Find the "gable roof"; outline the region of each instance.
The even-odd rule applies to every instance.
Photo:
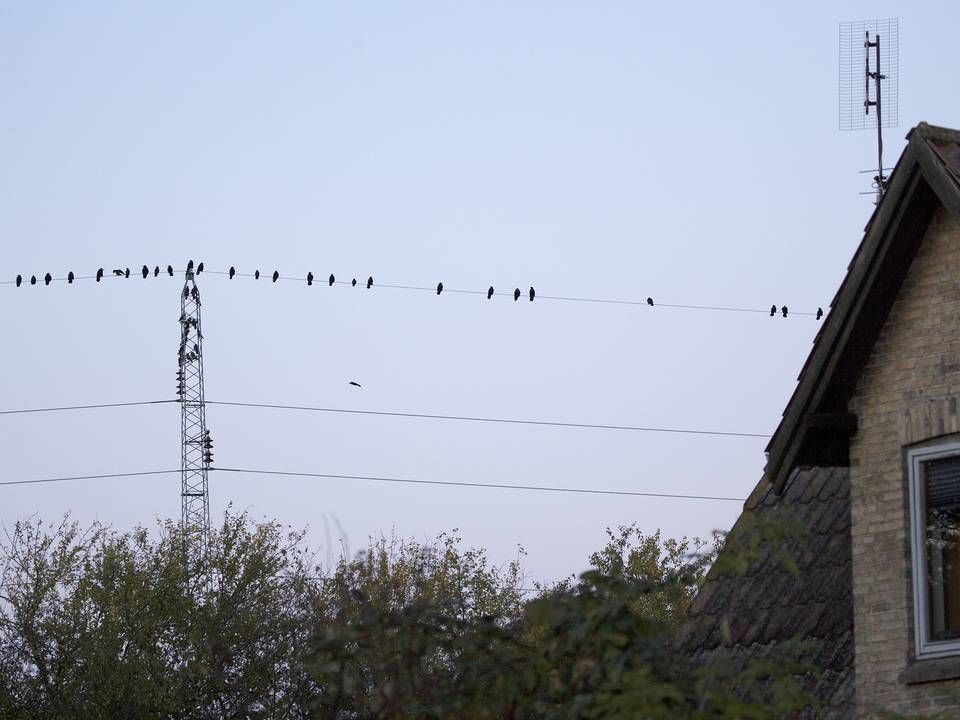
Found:
[[[698,664],[717,661],[739,672],[752,660],[778,658],[788,638],[803,639],[799,661],[821,672],[800,678],[801,686],[823,706],[816,710],[809,708],[800,717],[845,718],[853,715],[854,683],[853,606],[848,469],[824,467],[793,471],[779,495],[764,477],[746,502],[745,512],[728,535],[727,546],[745,551],[751,544],[750,534],[766,524],[793,525],[792,532],[760,542],[742,573],[721,572],[715,563],[693,602],[678,639],[680,650]],[[798,572],[791,573],[782,557],[792,558]]]
[[[864,237],[849,265],[848,272],[831,304],[831,310],[815,339],[814,346],[798,377],[798,384],[767,447],[766,476],[777,493],[782,491],[794,467],[814,465],[848,465],[848,437],[856,428],[856,418],[847,412],[847,405],[859,375],[899,289],[934,211],[941,204],[960,219],[960,131],[920,123],[907,136],[909,141],[889,179],[888,188],[866,227]]]

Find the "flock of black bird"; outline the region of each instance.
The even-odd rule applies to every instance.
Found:
[[[195,267],[192,259],[187,264],[187,273],[201,274],[204,270],[204,263],[200,262]],[[779,310],[775,304],[771,306],[769,316],[773,317],[780,313],[784,318],[788,317],[789,311],[785,304]],[[129,268],[113,269],[113,274],[118,277],[129,278],[131,273]],[[312,286],[315,278],[312,272],[308,272],[305,278],[308,286]],[[141,278],[146,279],[151,272],[146,264],[141,269]],[[100,282],[104,275],[104,268],[99,268],[95,275],[95,281]],[[530,302],[534,301],[536,294],[535,290],[531,285],[527,294]],[[226,274],[232,280],[237,274],[235,267],[231,266]],[[272,282],[276,283],[281,277],[278,270],[274,270],[271,277]],[[18,274],[15,279],[15,284],[18,288],[24,283],[24,277]],[[520,288],[515,288],[513,295],[514,301],[518,301],[522,294]],[[44,284],[49,285],[53,279],[50,273],[46,273],[43,278]],[[490,286],[487,291],[486,296],[489,301],[495,293],[494,287]],[[371,289],[375,282],[371,275],[366,282],[366,289]],[[72,284],[75,278],[74,272],[70,271],[67,276],[67,283]],[[328,278],[328,285],[333,286],[336,281],[335,274],[330,274]],[[440,295],[445,288],[441,281],[436,287],[436,294]],[[166,268],[166,272],[171,278],[174,274],[174,268],[169,264]],[[816,319],[819,320],[824,316],[823,308],[817,308]],[[160,266],[155,266],[152,273],[156,278],[161,272]],[[651,297],[646,297],[646,304],[652,307],[656,304]],[[31,285],[37,285],[37,277],[33,275],[28,279]],[[253,273],[254,279],[260,280],[260,269]],[[358,283],[357,279],[353,278],[350,284],[355,287]]]

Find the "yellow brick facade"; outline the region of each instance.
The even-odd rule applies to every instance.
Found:
[[[881,710],[906,714],[960,716],[960,680],[908,685],[899,678],[912,659],[913,620],[908,511],[904,446],[941,436],[960,433],[957,407],[960,396],[960,224],[941,207],[932,220],[865,367],[849,407],[859,418],[859,427],[850,444],[851,514],[854,604],[856,703],[859,717],[875,717]]]

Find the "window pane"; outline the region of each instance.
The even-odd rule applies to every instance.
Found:
[[[929,639],[934,641],[960,638],[960,456],[924,462],[926,512],[929,607]]]

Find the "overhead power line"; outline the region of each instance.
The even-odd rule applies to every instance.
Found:
[[[375,476],[268,470],[256,469],[211,467],[210,472],[241,474],[253,474],[286,477],[317,478],[339,480],[357,480],[389,483],[527,491],[618,496],[649,497],[672,499],[743,502],[745,498],[691,494],[633,491],[610,490],[591,488],[570,488],[564,487],[458,481],[429,480]],[[24,480],[0,481],[0,486],[25,485],[87,480],[138,477],[182,473],[180,469],[89,475],[65,476]]]
[[[704,311],[751,313],[785,318],[791,315],[813,317],[819,321],[825,312],[819,307],[815,312],[791,310],[785,305],[773,304],[770,308],[740,307],[723,305],[670,303],[657,302],[651,297],[638,300],[560,295],[537,294],[531,286],[527,291],[516,288],[506,291],[496,291],[493,286],[485,290],[446,287],[442,282],[432,287],[411,284],[374,282],[373,276],[366,278],[337,279],[333,273],[326,278],[308,271],[299,276],[281,275],[278,270],[271,271],[240,272],[232,268],[227,271],[204,269],[205,274],[221,276],[231,280],[235,278],[251,278],[270,283],[281,281],[304,283],[320,286],[345,285],[369,289],[384,289],[423,292],[439,295],[445,293],[477,295],[491,299],[495,297],[518,299],[522,297],[531,301],[553,301],[619,305]],[[0,285],[48,285],[52,282],[72,282],[83,280],[118,279],[168,277],[180,274],[182,270],[155,266],[153,270],[145,265],[138,271],[127,268],[110,270],[99,269],[95,275],[75,276],[72,272],[66,276],[55,277],[49,274],[42,277],[35,275],[28,277],[18,275],[16,280],[0,280]]]
[[[568,422],[504,418],[370,410],[279,404],[206,400],[205,405],[329,413],[406,418],[536,426],[565,428],[664,433],[768,439],[769,434],[662,427]],[[0,410],[0,415],[6,415],[141,406],[178,403],[179,399],[144,401]]]

